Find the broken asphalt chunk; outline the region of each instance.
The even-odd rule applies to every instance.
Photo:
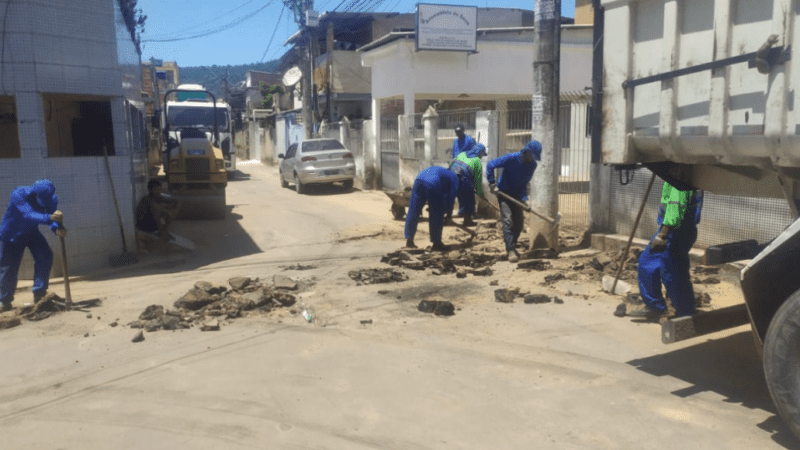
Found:
[[[382,283],[399,282],[408,280],[408,276],[404,273],[395,269],[389,268],[380,268],[378,269],[366,269],[356,270],[348,272],[348,276],[355,281],[358,285],[375,284]]]
[[[542,294],[529,294],[524,297],[524,304],[542,304],[551,302],[552,298],[546,295]]]
[[[497,289],[494,291],[495,301],[502,303],[513,303],[514,299],[518,296],[518,290],[514,289],[513,290],[509,289],[501,288],[503,289]]]
[[[528,261],[522,262],[517,264],[517,268],[521,269],[543,271],[549,269],[553,266],[549,261],[536,260]]]
[[[290,278],[283,275],[277,274],[273,276],[273,281],[275,288],[280,289],[292,290],[296,290],[298,286],[296,282]]]
[[[140,331],[132,338],[131,342],[136,343],[144,341],[145,339],[144,335],[142,331]]]
[[[229,279],[228,283],[233,290],[242,290],[246,288],[246,287],[252,283],[252,279],[248,277],[236,277]]]

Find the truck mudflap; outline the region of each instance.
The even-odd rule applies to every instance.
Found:
[[[748,309],[750,313],[753,326],[759,341],[762,345],[774,315],[786,300],[800,288],[800,220],[796,220],[768,246],[755,257],[740,273],[741,286]]]

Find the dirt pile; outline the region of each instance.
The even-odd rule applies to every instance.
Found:
[[[174,309],[168,309],[161,305],[150,305],[142,312],[137,320],[127,324],[132,328],[141,328],[149,332],[164,330],[187,329],[199,324],[202,331],[218,330],[221,324],[234,319],[257,313],[268,313],[276,308],[288,307],[295,304],[296,298],[284,288],[272,284],[264,285],[259,280],[246,277],[236,277],[229,280],[230,289],[226,286],[213,284],[205,281],[198,281],[193,288],[173,303]],[[289,283],[282,279],[282,287]]]

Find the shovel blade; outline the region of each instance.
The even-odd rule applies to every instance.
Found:
[[[629,283],[621,280],[618,280],[613,293],[612,288],[614,281],[614,277],[608,275],[604,275],[602,282],[602,286],[604,291],[614,294],[626,294],[631,291],[632,287]]]

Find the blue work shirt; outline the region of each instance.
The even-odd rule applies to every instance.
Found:
[[[494,170],[500,168],[504,169],[497,184],[499,190],[521,201],[527,201],[528,197],[527,192],[527,186],[531,179],[537,166],[536,160],[529,163],[523,163],[521,155],[521,152],[514,152],[491,160],[487,165],[487,180],[489,184],[495,184],[495,179]]]
[[[459,184],[457,175],[448,169],[437,166],[433,166],[423,170],[418,174],[417,179],[425,183],[429,195],[434,192],[443,194],[445,210],[441,213],[452,211],[455,201]]]
[[[468,151],[474,148],[476,144],[475,140],[469,135],[465,135],[464,141],[462,145],[459,145],[459,140],[457,137],[454,141],[453,148],[453,160],[457,157],[459,153]]]
[[[58,202],[57,196],[53,195],[51,200],[47,201],[45,206],[40,204],[32,186],[24,186],[16,189],[12,192],[7,210],[0,224],[0,239],[11,242],[29,233],[37,231],[39,224],[47,225],[55,232],[59,225],[50,219],[51,214],[56,211]]]

